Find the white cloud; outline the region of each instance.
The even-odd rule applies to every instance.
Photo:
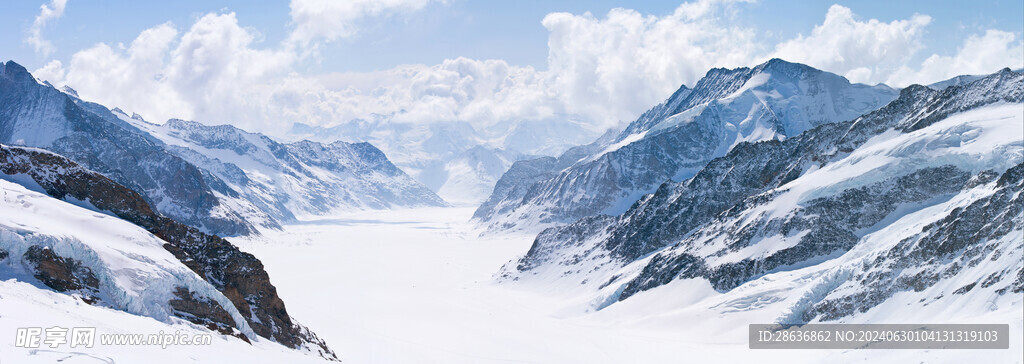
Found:
[[[1005,67],[1016,69],[1024,67],[1024,41],[1016,40],[1014,33],[997,30],[988,30],[982,35],[972,35],[966,39],[955,55],[949,56],[932,55],[923,62],[918,70],[905,66],[895,73],[887,80],[888,84],[901,87],[914,83],[923,84],[928,84],[948,79],[959,75],[972,74],[986,74],[995,72]]]
[[[101,43],[74,54],[67,65],[49,63],[40,73],[53,83],[71,85],[85,99],[138,112],[149,118],[161,121],[171,118],[195,118],[211,123],[232,122],[248,128],[272,129],[277,105],[264,103],[271,94],[284,87],[276,81],[288,74],[293,57],[291,53],[252,49],[256,34],[239,26],[234,13],[222,14],[208,14],[198,19],[190,29],[179,37],[179,33],[171,23],[165,23],[143,31],[128,47]]]
[[[814,27],[809,36],[800,35],[793,39],[781,43],[776,46],[773,56],[795,62],[805,63],[810,66],[830,71],[845,76],[853,82],[881,83],[896,70],[910,60],[913,55],[923,47],[921,39],[925,28],[932,21],[929,16],[916,14],[905,20],[897,20],[887,23],[873,19],[858,22],[850,9],[840,5],[833,5],[828,10],[823,23]]]
[[[56,82],[63,82],[65,73],[62,62],[58,60],[52,60],[40,68],[32,71],[33,76],[37,78],[50,81],[51,83]]]
[[[290,4],[290,15],[295,28],[291,34],[289,40],[299,46],[307,47],[316,40],[332,41],[353,36],[358,32],[358,21],[364,18],[386,16],[394,14],[414,12],[423,8],[432,2],[444,2],[448,0],[349,0],[345,1],[327,0],[292,0]]]
[[[24,41],[34,47],[34,51],[47,58],[55,49],[51,42],[43,38],[42,33],[44,27],[52,20],[60,18],[63,14],[67,0],[53,0],[48,4],[40,5],[40,14],[34,20],[27,36]]]
[[[55,60],[34,73],[56,85],[69,84],[85,99],[139,113],[151,120],[161,122],[170,118],[194,119],[213,124],[230,123],[249,130],[282,134],[295,122],[323,125],[367,116],[372,113],[393,114],[398,122],[470,121],[483,126],[502,120],[545,117],[559,111],[544,87],[539,87],[540,75],[530,67],[513,67],[500,60],[483,61],[459,58],[433,66],[404,66],[368,74],[337,74],[324,80],[295,73],[293,67],[298,57],[284,47],[277,49],[259,48],[253,31],[239,26],[234,13],[204,15],[182,35],[169,23],[145,30],[128,46],[99,44],[74,54],[67,66]],[[361,86],[351,80],[364,79]]]
[[[713,13],[722,6],[712,0],[681,4],[673,13],[663,17],[643,15],[633,10],[623,9],[612,9],[603,20],[589,14],[551,13],[541,22],[549,31],[548,77],[570,111],[581,114],[609,125],[617,121],[628,121],[646,109],[661,101],[684,83],[692,86],[708,69],[717,66],[735,67],[749,65],[763,47],[755,42],[755,30],[746,28],[727,26]]]
[[[336,39],[357,30],[347,21],[309,20],[307,29],[297,22],[296,33],[280,45],[261,45],[256,31],[240,26],[234,13],[206,15],[182,32],[169,22],[144,31],[128,46],[101,43],[74,54],[68,62],[52,61],[33,73],[55,85],[70,84],[85,99],[139,113],[156,123],[176,117],[212,124],[230,123],[248,130],[283,136],[294,122],[328,126],[376,114],[392,115],[394,122],[422,123],[463,120],[483,129],[522,119],[542,119],[562,114],[578,114],[598,128],[633,119],[671,94],[681,83],[691,86],[712,67],[752,66],[776,55],[845,75],[855,81],[904,83],[932,81],[964,73],[987,73],[1006,66],[1021,66],[1024,49],[1012,33],[993,31],[969,38],[955,56],[932,56],[917,68],[908,66],[907,54],[920,47],[923,30],[930,18],[921,14],[887,23],[874,20],[858,21],[849,9],[834,5],[808,36],[799,36],[775,45],[764,45],[754,29],[730,25],[729,2],[707,0],[681,4],[671,15],[652,16],[625,9],[615,9],[603,16],[551,13],[541,22],[549,31],[548,70],[513,66],[501,60],[450,59],[436,65],[405,65],[373,72],[305,75],[295,72],[305,51],[296,39],[311,42]],[[347,10],[361,15],[341,18],[385,15],[396,9],[415,9],[424,7],[425,2],[390,2],[381,10]],[[296,0],[292,6],[307,6],[317,5]]]
[[[335,124],[357,118],[364,118],[371,114],[392,114],[394,122],[421,123],[452,121],[468,121],[481,128],[487,128],[503,121],[523,119],[537,119],[564,112],[548,88],[542,85],[541,74],[530,67],[514,67],[501,60],[476,60],[459,57],[434,66],[410,65],[369,73],[347,73],[331,74],[324,77],[290,77],[290,90],[276,94],[277,101],[290,105],[287,116],[288,120],[321,125]]]

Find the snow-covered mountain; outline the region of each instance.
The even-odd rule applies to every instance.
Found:
[[[85,303],[152,318],[169,324],[187,322],[248,342],[263,338],[291,348],[309,351],[327,359],[336,359],[335,354],[315,335],[291,317],[259,260],[223,239],[159,215],[141,195],[96,172],[87,169],[64,157],[45,150],[0,145],[0,192],[4,197],[0,207],[0,279],[15,279],[76,297]]]
[[[587,308],[599,310],[647,292],[705,285],[720,304],[715,309],[734,313],[783,303],[775,321],[782,323],[845,320],[864,315],[893,318],[892,312],[929,305],[959,307],[978,315],[985,312],[1019,312],[1024,290],[1024,151],[1024,75],[1007,69],[962,85],[953,84],[940,90],[914,85],[902,90],[898,98],[876,111],[848,121],[821,125],[785,139],[740,143],[684,181],[665,183],[618,216],[595,215],[541,232],[524,258],[506,265],[501,276],[507,280],[539,282],[588,294]]]
[[[0,66],[0,143],[44,148],[68,157],[140,193],[163,213],[181,222],[223,235],[238,235],[253,232],[253,226],[234,210],[224,204],[201,170],[166,150],[163,144],[117,118],[101,106],[81,101],[46,84],[39,84],[24,67],[10,61]]]
[[[852,119],[866,112],[874,110],[895,98],[898,92],[884,85],[872,86],[852,84],[842,77],[803,65],[774,59],[753,68],[712,69],[691,89],[683,86],[663,103],[649,110],[619,133],[607,134],[589,145],[569,150],[556,160],[545,158],[516,163],[498,185],[516,185],[515,189],[499,186],[474,215],[475,219],[492,230],[524,228],[571,222],[583,217],[599,214],[621,214],[643,195],[652,192],[666,180],[682,181],[692,176],[714,158],[722,156],[741,143],[768,140],[783,140],[819,125]]]
[[[167,145],[167,150],[205,171],[226,185],[223,199],[236,206],[249,222],[261,221],[264,225],[275,224],[279,221],[292,221],[298,216],[323,215],[339,209],[384,209],[396,207],[441,206],[445,203],[434,193],[393,165],[381,151],[368,143],[349,143],[338,141],[328,144],[305,140],[287,144],[277,142],[261,134],[249,133],[229,125],[208,126],[195,122],[172,119],[161,125],[152,124],[138,118],[131,118],[116,108],[113,113],[123,120],[155,137]]]
[[[248,133],[231,126],[207,126],[194,122],[172,120],[163,125],[149,124],[137,115],[129,116],[119,109],[109,110],[104,106],[79,99],[72,89],[59,90],[38,82],[21,66],[8,61],[0,70],[0,143],[44,148],[65,156],[142,194],[148,203],[175,220],[224,236],[242,235],[254,232],[256,227],[277,228],[281,222],[294,220],[295,216],[324,214],[337,209],[373,209],[420,206],[437,206],[445,204],[438,196],[394,166],[381,151],[369,144],[336,142],[328,144],[306,141],[284,144],[259,134]]]
[[[958,86],[967,84],[982,78],[986,77],[988,75],[961,75],[949,79],[937,82],[927,85],[930,88],[940,90],[946,88],[950,86]],[[1024,72],[1024,68],[1021,69],[1013,70],[1015,72],[1020,73]]]
[[[462,121],[418,124],[393,120],[391,115],[374,115],[366,119],[358,119],[328,128],[312,126],[296,123],[291,131],[296,137],[320,141],[342,140],[352,142],[368,142],[382,149],[394,163],[447,201],[459,205],[477,205],[489,196],[495,184],[505,171],[516,161],[556,155],[574,146],[590,142],[601,132],[568,114],[539,120],[518,120],[477,127]]]

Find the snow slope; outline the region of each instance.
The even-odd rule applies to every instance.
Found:
[[[232,337],[214,335],[211,345],[170,346],[163,348],[159,345],[120,346],[100,344],[99,334],[142,334],[175,333],[193,336],[210,334],[205,328],[177,319],[166,322],[105,307],[88,305],[73,297],[42,289],[25,282],[12,279],[0,280],[0,343],[3,362],[26,363],[179,363],[187,362],[206,363],[214,362],[221,363],[235,362],[254,363],[326,363],[323,359],[305,354],[265,340],[255,341],[251,344]],[[78,346],[72,349],[67,343],[53,349],[45,345],[35,349],[15,347],[17,328],[49,328],[55,326],[66,328],[96,328],[96,336],[93,348]]]
[[[0,193],[4,194],[0,213],[0,248],[7,253],[7,258],[0,262],[0,279],[16,278],[23,281],[36,282],[33,269],[21,258],[33,246],[53,251],[58,256],[77,260],[98,279],[98,291],[96,297],[102,305],[136,315],[150,317],[163,322],[172,322],[174,311],[168,302],[176,297],[173,292],[178,287],[186,288],[195,295],[213,300],[228,312],[245,335],[255,337],[246,322],[227,298],[163,248],[165,242],[139,227],[118,218],[61,201],[6,180],[0,180]]]

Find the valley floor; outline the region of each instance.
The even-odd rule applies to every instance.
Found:
[[[771,275],[726,294],[715,293],[704,281],[681,281],[637,295],[600,311],[593,311],[592,294],[555,284],[514,282],[497,283],[494,276],[501,266],[525,253],[531,245],[532,235],[482,236],[467,223],[472,208],[434,208],[397,211],[366,212],[307,221],[255,238],[230,240],[262,260],[292,316],[322,337],[345,363],[660,363],[697,362],[960,362],[985,358],[987,362],[1021,362],[1021,333],[1024,316],[1019,297],[987,314],[959,317],[937,311],[915,310],[917,319],[939,314],[953,321],[1011,323],[1011,350],[748,350],[747,323],[771,323],[793,300],[803,280]],[[261,340],[251,345],[217,336],[211,346],[190,347],[128,346],[46,350],[14,347],[16,328],[30,326],[93,326],[101,332],[155,332],[162,330],[201,333],[186,323],[173,325],[94,306],[11,279],[0,283],[0,363],[15,362],[111,363],[138,362],[315,362],[319,359]]]
[[[379,212],[367,212],[289,226],[282,232],[235,244],[261,258],[293,315],[317,333],[347,362],[358,363],[603,363],[728,362],[746,361],[756,358],[760,362],[838,362],[889,359],[893,362],[946,361],[955,358],[989,357],[997,362],[1021,362],[1021,322],[1024,318],[1018,299],[1014,305],[964,322],[1011,322],[1013,349],[997,351],[933,351],[749,350],[747,346],[747,323],[771,323],[796,297],[784,297],[791,287],[758,287],[718,295],[705,282],[687,281],[644,293],[595,313],[590,307],[591,294],[544,283],[497,283],[494,276],[501,266],[527,252],[532,242],[533,235],[483,237],[466,222],[472,213],[470,207]]]

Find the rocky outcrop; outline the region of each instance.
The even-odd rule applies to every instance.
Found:
[[[244,317],[254,333],[292,348],[310,346],[329,359],[336,359],[335,354],[319,339],[308,330],[292,320],[261,262],[252,255],[241,251],[225,239],[201,231],[163,216],[153,210],[141,195],[96,172],[91,171],[64,157],[44,150],[4,146],[0,145],[0,173],[10,176],[26,176],[51,196],[60,199],[71,199],[85,202],[97,209],[109,212],[145,229],[166,242],[164,247],[186,266],[215,287],[226,296]],[[206,323],[227,324],[220,312],[207,306],[206,310],[191,309],[179,311],[191,314],[206,312],[213,316],[197,318]],[[198,308],[186,298],[179,297],[181,308]]]
[[[829,321],[868,311],[899,292],[924,290],[945,278],[956,276],[967,268],[976,266],[987,260],[995,260],[1005,254],[1013,254],[1012,248],[1020,249],[1024,225],[1024,176],[1024,162],[1004,172],[995,183],[996,190],[993,194],[973,202],[965,208],[957,208],[941,219],[924,227],[921,233],[902,240],[894,247],[873,257],[871,268],[854,275],[838,291],[847,293],[835,295],[815,304],[800,317],[804,323],[815,319]],[[952,294],[965,294],[976,287],[985,288],[1005,282],[1016,275],[1017,279],[995,291],[1000,294],[1011,292],[1019,295],[1023,290],[1024,267],[1004,267],[991,273],[981,280],[967,284],[953,291]],[[1017,246],[1002,244],[1003,239],[1010,240],[1017,239]]]
[[[23,257],[25,262],[29,263],[35,278],[47,286],[59,292],[79,294],[83,300],[88,303],[96,302],[99,289],[99,281],[90,269],[84,266],[77,260],[58,256],[48,248],[35,245],[29,247]]]
[[[650,263],[644,272],[626,285],[619,299],[623,300],[638,292],[664,284],[674,279],[705,278],[719,291],[728,291],[750,280],[780,267],[796,265],[802,262],[842,254],[854,247],[860,240],[859,232],[878,223],[901,206],[922,202],[937,196],[949,195],[960,191],[973,176],[952,166],[926,168],[904,176],[890,178],[868,186],[846,190],[834,196],[818,198],[807,202],[805,206],[791,212],[784,218],[758,219],[746,225],[733,224],[733,219],[741,212],[769,199],[764,196],[757,196],[739,203],[717,217],[705,227],[684,239],[679,245],[695,245],[717,238],[727,241],[725,248],[715,253],[715,258],[752,246],[765,237],[801,235],[794,246],[781,249],[766,257],[746,258],[739,261],[709,266],[703,258],[683,253],[674,258],[669,254],[659,255],[659,261]],[[679,259],[688,259],[692,262],[678,263]],[[665,268],[672,274],[657,272]]]
[[[249,343],[249,339],[244,335],[234,330],[236,324],[230,314],[217,302],[206,298],[197,296],[186,288],[180,286],[175,289],[174,294],[177,298],[173,299],[168,302],[172,309],[174,309],[176,316],[187,319],[191,322],[204,326],[213,331],[219,332],[222,334],[235,336]]]

